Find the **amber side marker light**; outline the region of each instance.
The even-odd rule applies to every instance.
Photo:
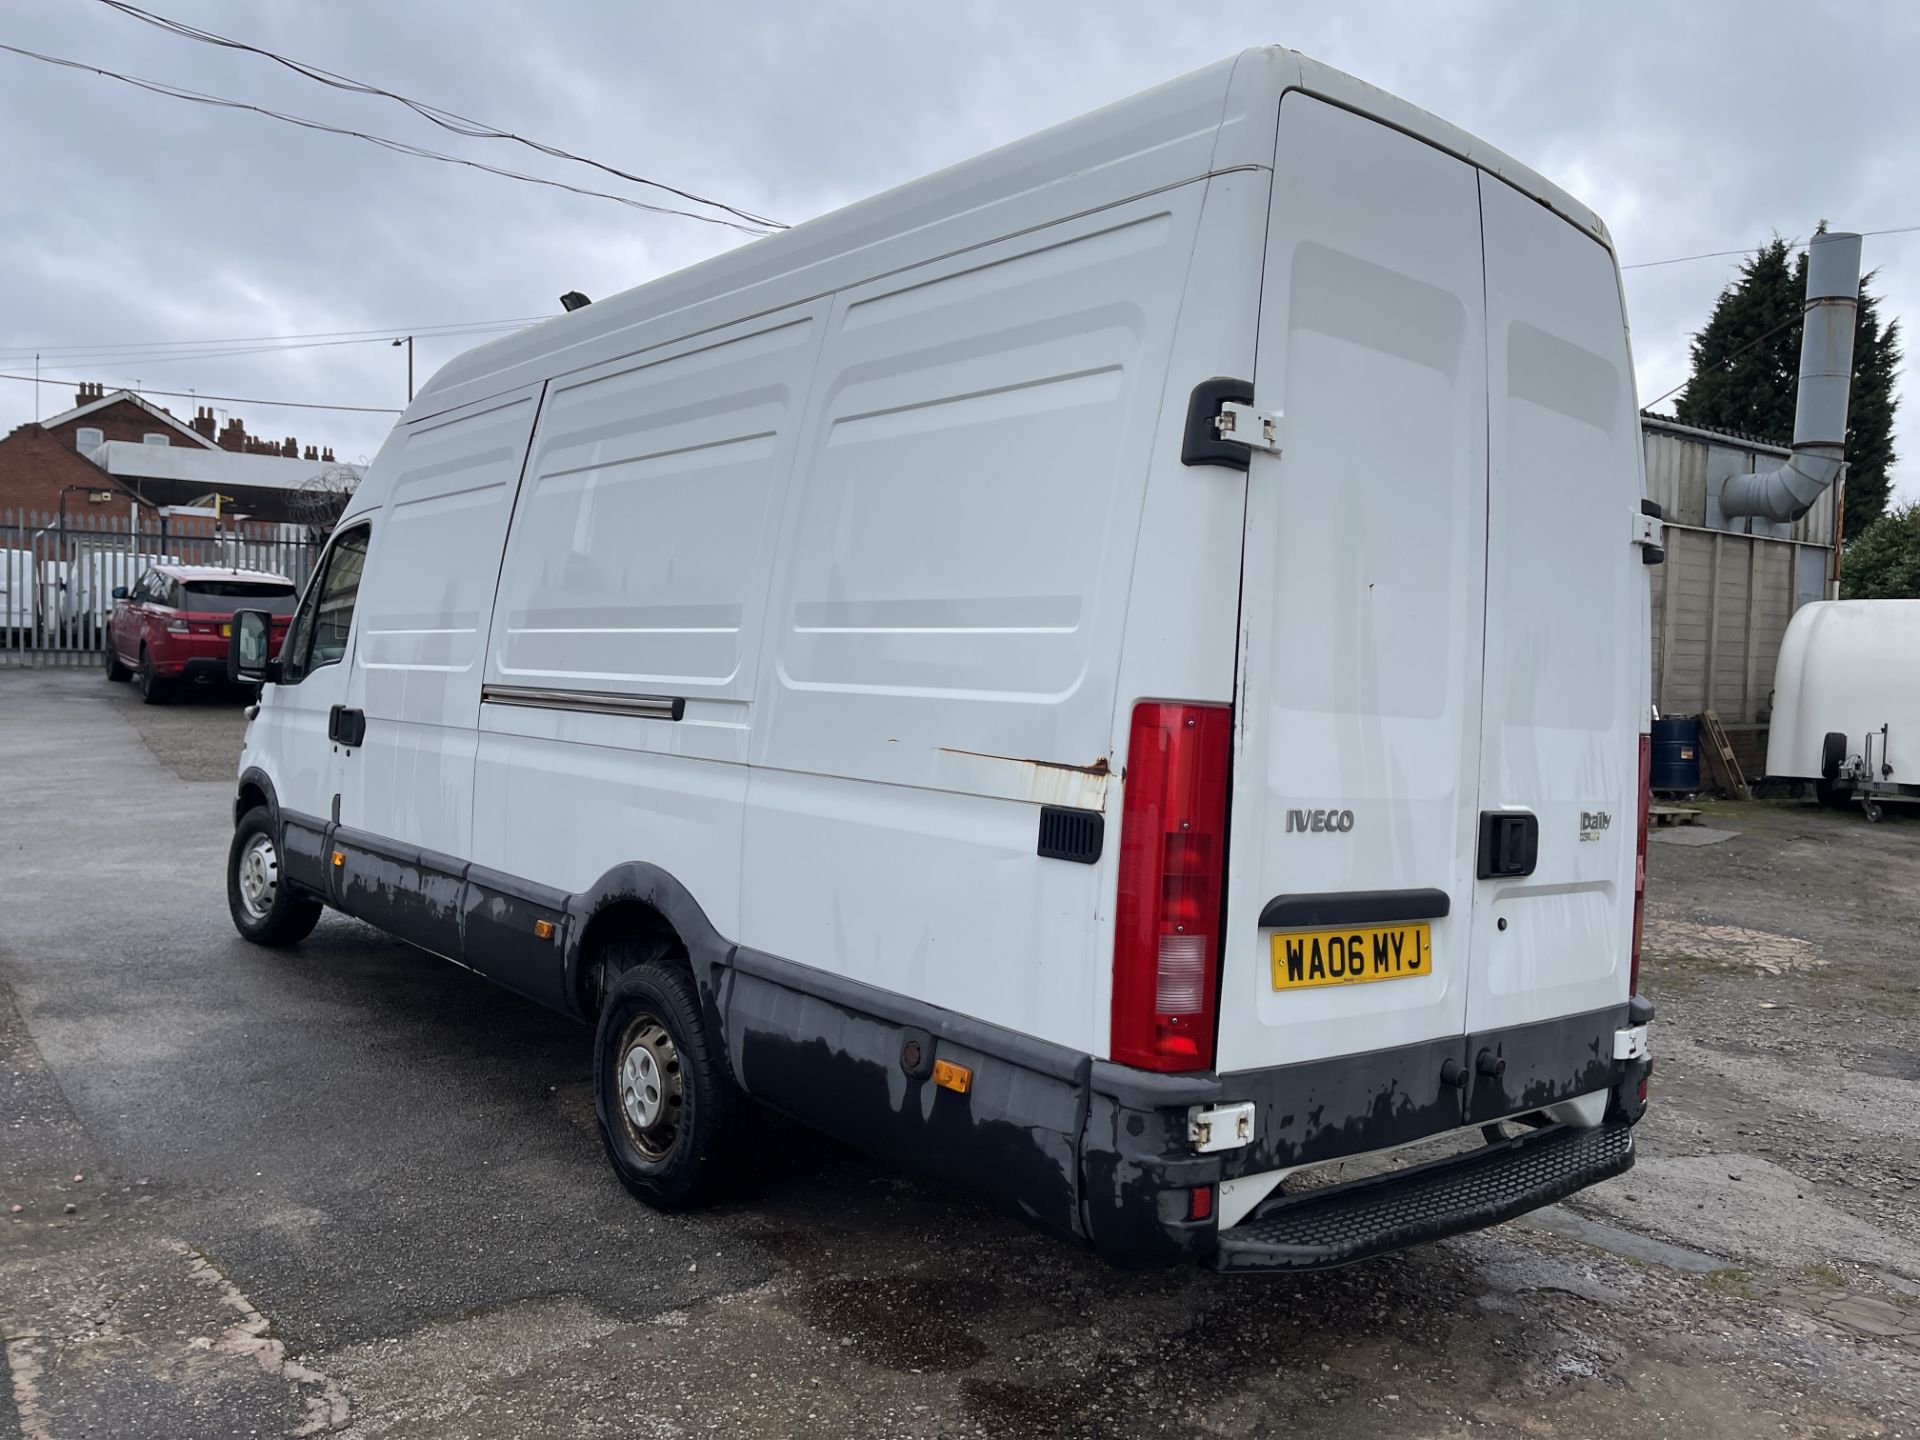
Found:
[[[973,1076],[972,1070],[968,1067],[944,1060],[936,1060],[933,1070],[933,1077],[936,1085],[964,1095],[969,1091]]]
[[[335,867],[344,867],[345,853],[337,850],[333,852],[331,857],[332,863]]]
[[[555,932],[555,927],[552,921],[545,919],[537,919],[534,924],[534,932],[537,938],[544,940],[551,939]]]

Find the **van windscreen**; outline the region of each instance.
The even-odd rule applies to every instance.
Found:
[[[185,587],[184,609],[229,612],[241,609],[263,610],[272,615],[291,615],[298,597],[295,588],[288,583],[211,580],[189,582]]]

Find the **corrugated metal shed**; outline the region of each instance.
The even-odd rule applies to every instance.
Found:
[[[1730,533],[1755,533],[1829,547],[1833,546],[1836,502],[1843,492],[1844,482],[1824,492],[1807,514],[1790,525],[1772,525],[1743,518],[1726,522],[1708,502],[1726,476],[1772,468],[1791,456],[1789,448],[1727,431],[1679,424],[1670,417],[1642,414],[1648,497],[1661,503],[1668,518],[1678,523],[1722,529]]]
[[[1655,702],[1663,714],[1685,715],[1711,708],[1730,726],[1764,724],[1770,710],[1774,670],[1786,624],[1800,604],[1827,596],[1839,486],[1827,492],[1800,521],[1778,526],[1724,521],[1712,499],[1725,476],[1773,467],[1791,453],[1785,448],[1738,435],[1679,424],[1666,417],[1643,415],[1647,494],[1663,507],[1666,520],[1666,562],[1653,573],[1652,679]]]

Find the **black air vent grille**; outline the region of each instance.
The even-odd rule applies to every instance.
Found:
[[[1104,818],[1100,812],[1076,808],[1047,806],[1041,810],[1037,851],[1041,857],[1090,864],[1097,862],[1102,854]]]

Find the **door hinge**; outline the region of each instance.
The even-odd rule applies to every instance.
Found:
[[[1643,501],[1632,517],[1631,544],[1641,549],[1641,561],[1649,566],[1664,562],[1664,529],[1662,508],[1657,502]]]
[[[1250,1145],[1254,1136],[1255,1108],[1253,1101],[1207,1107],[1194,1106],[1189,1109],[1188,1139],[1198,1153],[1211,1153]]]
[[[1279,455],[1282,451],[1282,412],[1257,409],[1249,404],[1228,400],[1213,421],[1220,440]]]

